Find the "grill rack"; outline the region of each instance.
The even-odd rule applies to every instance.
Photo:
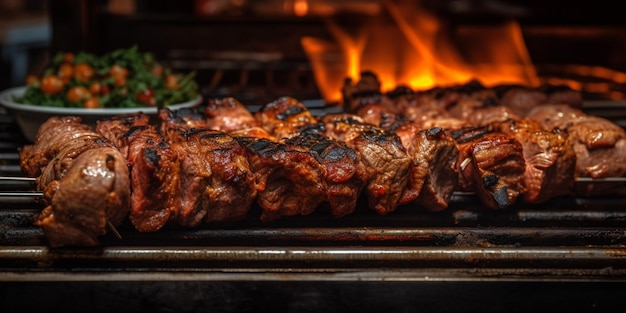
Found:
[[[193,289],[209,293],[235,291],[235,296],[216,302],[210,308],[228,309],[228,303],[279,294],[314,294],[328,303],[332,290],[344,294],[344,307],[351,309],[361,300],[364,312],[389,307],[382,302],[353,298],[357,294],[373,295],[388,293],[387,288],[395,288],[400,294],[387,296],[396,300],[393,306],[438,305],[452,313],[478,308],[485,312],[509,309],[508,304],[495,301],[489,310],[479,305],[486,297],[472,288],[491,290],[496,296],[511,296],[521,290],[527,299],[543,303],[542,307],[577,309],[581,307],[613,308],[618,305],[619,294],[626,292],[626,200],[621,196],[598,198],[563,197],[538,205],[516,204],[513,208],[497,211],[485,209],[473,194],[454,194],[449,208],[442,212],[430,212],[415,206],[403,206],[387,216],[379,216],[362,205],[351,215],[336,219],[321,210],[308,216],[294,216],[267,223],[259,221],[260,209],[254,206],[245,221],[212,224],[190,229],[169,225],[155,233],[139,233],[127,222],[117,228],[122,239],[110,234],[103,237],[101,246],[94,248],[49,248],[42,231],[31,222],[43,207],[28,180],[18,181],[0,180],[0,296],[0,300],[11,306],[40,310],[46,307],[26,301],[30,291],[41,291],[51,284],[64,286],[51,292],[49,304],[63,306],[62,298],[77,294],[87,297],[75,311],[105,311],[143,307],[140,299],[120,307],[93,305],[93,298],[108,302],[111,293],[123,293],[140,298],[148,296],[142,290],[151,290],[162,297],[161,310],[167,298],[172,304],[185,305],[180,294]],[[1,115],[0,176],[22,177],[16,151],[26,142],[10,117]],[[433,294],[436,289],[447,294],[452,290],[476,298],[462,307],[442,303],[440,297],[424,298],[423,294]],[[559,286],[559,291],[547,292],[553,297],[549,301],[541,291],[550,286]],[[521,308],[528,307],[523,300],[511,297]],[[260,308],[267,309],[272,307],[266,303]],[[563,296],[570,302],[563,306]],[[310,308],[320,308],[318,304],[311,304]]]

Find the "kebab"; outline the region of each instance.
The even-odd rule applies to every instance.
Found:
[[[119,226],[126,217],[129,209],[130,186],[128,170],[125,159],[113,143],[84,125],[79,117],[53,117],[41,125],[34,144],[24,146],[20,151],[20,161],[26,173],[36,178],[36,189],[43,192],[45,207],[35,220],[35,225],[40,226],[52,247],[69,246],[94,246],[99,244],[99,236],[106,234],[110,230],[115,232],[115,227]]]
[[[270,125],[270,129],[280,130],[274,132],[277,134],[281,134],[286,137],[281,140],[275,141],[274,136],[266,133],[260,138],[249,136],[238,137],[237,142],[241,143],[249,139],[255,139],[254,142],[257,148],[262,147],[267,147],[266,143],[270,143],[284,145],[288,145],[292,148],[297,147],[296,151],[301,152],[308,151],[310,156],[316,157],[315,153],[319,154],[316,160],[322,171],[324,168],[321,161],[323,161],[319,157],[324,149],[315,150],[310,148],[314,147],[311,143],[319,142],[319,139],[325,137],[318,137],[322,132],[326,133],[328,127],[332,130],[329,134],[335,133],[340,142],[346,143],[346,147],[350,147],[349,143],[368,131],[372,130],[372,126],[358,119],[357,116],[351,115],[327,116],[320,121],[326,121],[322,123],[312,123],[316,119],[300,118],[292,118],[301,115],[306,117],[306,110],[303,110],[297,102],[291,101],[279,101],[268,107],[266,110],[262,110],[260,114],[268,114],[272,109],[276,112],[266,117],[266,121],[272,121],[282,123],[284,123],[277,127],[269,122],[266,122],[265,125]],[[182,141],[180,139],[187,139],[189,128],[193,130],[195,127],[206,128],[211,119],[204,119],[195,115],[191,116],[195,118],[186,117],[186,118],[176,120],[175,127],[170,127],[165,125],[169,125],[172,123],[166,123],[165,119],[161,124],[161,132],[155,132],[155,128],[150,131],[154,133],[178,134],[178,140],[174,140],[170,139],[170,142]],[[46,165],[44,160],[51,160],[45,156],[52,154],[50,153],[41,153],[41,151],[47,150],[40,147],[37,149],[33,149],[33,147],[25,147],[24,152],[24,156],[29,155],[35,155],[44,156],[44,158],[39,161],[35,158],[23,164],[35,164],[35,166],[31,166],[30,169],[34,172],[43,172],[43,169],[50,164]],[[266,219],[272,219],[280,216],[298,214],[309,214],[309,211],[293,212],[288,210],[281,212],[282,206],[278,207],[278,211],[271,209],[268,203],[269,212],[275,213],[274,215],[270,214],[266,214]],[[396,203],[392,201],[391,212],[398,205],[405,203],[406,199],[414,199],[416,198],[408,195],[412,194],[406,192],[411,188],[407,187],[403,189],[399,199]],[[193,221],[185,225],[192,226],[197,225],[198,221],[204,218],[199,219],[193,214],[190,215],[183,215],[186,216],[192,216],[190,220]],[[266,129],[258,125],[253,128],[255,131],[251,133],[263,134]],[[435,135],[443,132],[435,129],[425,130],[421,131],[430,131],[430,135]],[[132,125],[133,131],[137,131],[141,128],[145,128],[145,124],[139,127]],[[378,212],[384,215],[390,211],[379,210]],[[291,104],[284,106],[276,105],[276,103],[286,103]],[[256,139],[263,139],[262,145],[256,145],[259,143]],[[327,198],[328,194],[325,194],[322,201],[323,202],[330,198]],[[408,129],[415,129],[415,124],[404,124],[403,128],[407,125],[412,125],[413,128]],[[313,207],[318,206],[322,203],[317,201],[317,204],[308,207]],[[233,129],[232,132],[242,131],[242,129]],[[351,212],[348,210],[338,210],[338,212]],[[31,157],[25,157],[21,159],[25,161],[29,159]],[[406,134],[415,133],[414,131],[407,131]],[[400,138],[401,146],[405,147],[403,142]],[[501,203],[497,203],[498,201],[494,198],[498,206],[501,206]],[[358,194],[358,191],[351,193],[353,195]],[[336,216],[341,216],[346,213],[340,213]],[[346,129],[352,129],[352,131],[346,132]],[[53,148],[49,151],[59,151]],[[39,153],[33,153],[33,150],[39,151]],[[292,155],[303,155],[299,153],[295,153]],[[328,184],[322,188],[323,189],[328,188]],[[190,212],[195,212],[193,209],[186,211]],[[396,127],[395,130],[401,129],[401,127]],[[298,129],[298,132],[294,132],[293,129]],[[126,135],[130,138],[131,132]],[[375,127],[375,132],[380,130]],[[169,135],[167,136],[170,138],[176,138]],[[200,212],[204,212],[207,210],[200,210]],[[286,126],[283,121],[287,121]],[[303,135],[308,137],[298,137]],[[247,208],[247,204],[242,207]],[[361,125],[357,127],[353,127],[356,125]],[[487,130],[483,133],[489,133]],[[221,132],[218,137],[222,136]],[[358,178],[363,176],[357,175]],[[357,128],[357,132],[353,130]],[[196,133],[200,133],[203,131],[199,131]],[[115,138],[123,138],[124,136]],[[477,136],[469,136],[473,138]],[[408,142],[405,138],[404,142]],[[314,151],[313,155],[310,151]],[[359,190],[358,186],[355,190]],[[166,113],[171,114],[171,111]],[[277,117],[272,119],[272,116]],[[30,167],[24,166],[27,169]],[[187,151],[184,149],[180,151]],[[70,166],[65,168],[72,168]],[[395,121],[401,121],[399,119]],[[173,128],[175,131],[171,131]],[[33,146],[37,146],[37,142],[36,144]],[[273,148],[272,151],[276,151]],[[346,153],[342,153],[343,156]],[[290,159],[292,162],[294,159]],[[349,204],[349,201],[345,202]],[[322,147],[323,145],[317,146]],[[128,158],[129,154],[126,155]],[[350,123],[345,123],[347,121]],[[337,130],[342,130],[338,132]],[[310,140],[312,138],[315,140]],[[311,172],[303,171],[309,173]],[[302,149],[301,151],[297,150]],[[497,190],[503,189],[501,188]]]

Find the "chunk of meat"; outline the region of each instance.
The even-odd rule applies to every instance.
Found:
[[[67,172],[61,179],[50,182],[44,190],[45,200],[48,204],[37,218],[34,224],[42,228],[51,247],[72,246],[95,246],[99,244],[99,237],[107,233],[107,228],[118,226],[128,215],[130,191],[129,176],[126,162],[117,149],[110,147],[103,147],[88,150],[77,156],[72,165]]]

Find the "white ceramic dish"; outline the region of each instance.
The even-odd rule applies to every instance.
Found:
[[[27,87],[23,86],[5,90],[0,93],[0,103],[15,119],[27,140],[33,141],[40,125],[52,116],[77,116],[81,117],[84,123],[95,127],[97,121],[101,119],[113,116],[142,112],[147,114],[156,116],[157,111],[157,107],[129,108],[108,108],[96,109],[74,108],[51,107],[16,103],[13,99],[14,96],[22,96]],[[167,107],[173,110],[195,107],[201,103],[203,97],[199,96],[195,99],[187,102],[175,104]]]

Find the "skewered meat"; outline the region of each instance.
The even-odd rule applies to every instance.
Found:
[[[127,146],[126,139],[123,135],[131,128],[135,126],[145,126],[150,124],[150,116],[141,112],[134,114],[122,115],[110,117],[97,122],[95,131],[102,136],[108,139],[116,145],[121,151]],[[127,153],[123,152],[126,157]]]
[[[321,118],[325,136],[344,142],[360,156],[366,170],[364,180],[366,181],[365,192],[369,207],[381,215],[385,215],[396,210],[402,197],[407,182],[412,160],[396,134],[363,122],[362,119],[348,115],[338,114],[329,114]]]
[[[549,87],[545,86],[541,88],[534,88],[517,86],[509,89],[502,94],[501,99],[502,105],[509,107],[519,116],[527,116],[531,110],[546,104],[564,104],[570,107],[577,108],[582,108],[582,97],[581,93],[566,87]]]
[[[180,225],[191,227],[197,226],[202,222],[230,221],[243,219],[248,212],[256,196],[255,178],[243,147],[231,136],[226,133],[206,128],[194,128],[186,129],[185,126],[177,125],[175,121],[168,120],[163,122],[164,135],[177,157],[180,164],[181,208],[177,213],[176,220]],[[167,114],[160,113],[161,118]]]
[[[572,148],[576,155],[576,163],[575,176],[582,177],[602,178],[607,177],[620,177],[626,175],[626,131],[618,125],[604,118],[589,115],[580,110],[567,105],[543,105],[534,109],[529,113],[528,117],[537,121],[547,130],[557,129],[567,133]],[[603,188],[594,188],[595,184],[577,184],[577,193],[585,195],[595,195],[615,192],[614,187],[620,187],[620,183],[614,186],[608,184],[602,184]]]
[[[117,142],[118,147],[127,160],[130,171],[131,183],[130,221],[136,229],[142,232],[153,232],[160,229],[177,215],[180,210],[181,203],[180,167],[177,155],[159,132],[155,125],[149,125],[149,120],[145,114],[140,114],[133,116],[127,116],[120,118],[113,118],[99,121],[96,128],[99,133],[105,134]]]
[[[310,125],[316,123],[317,121],[304,105],[295,99],[290,97],[282,97],[263,106],[255,113],[255,117],[261,127],[265,128],[267,131],[280,141],[281,140],[292,137],[299,133],[301,127]]]
[[[267,108],[263,118],[277,123],[273,129],[271,125],[261,126],[251,112],[241,109],[244,105],[233,99],[223,101],[211,101],[206,110],[209,124],[225,129],[229,129],[231,134],[239,134],[234,138],[246,149],[245,154],[250,163],[250,167],[256,178],[257,194],[256,202],[262,208],[260,220],[267,221],[274,220],[284,216],[305,215],[311,214],[325,200],[324,169],[310,150],[305,147],[287,144],[273,140],[278,137],[268,132],[266,128],[279,130],[283,135],[293,133],[287,120],[288,116],[283,113],[282,117],[271,118],[270,112],[278,113],[276,109],[280,102],[273,103],[274,110]],[[292,110],[293,115],[297,115],[303,112]],[[253,133],[246,131],[246,128],[256,129]],[[255,133],[260,135],[252,137]],[[235,113],[239,115],[230,116]]]
[[[248,109],[239,101],[231,97],[219,99],[210,99],[204,111],[207,118],[206,121],[208,128],[225,132],[236,137],[245,137],[264,138],[275,141],[275,137],[262,127]]]
[[[412,158],[412,165],[410,171],[408,184],[401,202],[411,201],[431,211],[440,211],[448,207],[449,201],[458,184],[458,175],[457,164],[459,156],[459,151],[454,140],[442,128],[436,127],[428,129],[422,129],[413,123],[405,123],[394,130],[399,137],[403,145],[407,150],[408,155]]]
[[[311,214],[325,198],[325,190],[323,182],[323,168],[314,156],[306,148],[272,141],[264,138],[242,137],[235,138],[246,148],[246,155],[250,163],[250,167],[257,177],[256,181],[258,186],[257,202],[262,209],[261,221],[270,221],[284,216],[303,215]]]
[[[538,122],[525,117],[524,119],[512,119],[502,122],[494,122],[489,125],[502,133],[513,135],[522,145],[525,164],[524,180],[525,192],[522,198],[529,203],[543,202],[555,197],[572,194],[574,190],[576,157],[574,150],[570,148],[567,134],[558,130],[552,131],[545,131]]]
[[[456,141],[460,152],[459,157],[459,186],[462,190],[474,191],[486,206],[495,209],[502,209],[511,206],[525,191],[522,177],[525,171],[525,160],[523,156],[523,148],[520,142],[513,137],[502,133],[492,131],[486,128],[468,128],[454,131],[451,134]]]
[[[94,143],[97,145],[108,143],[105,141],[101,141],[102,137],[93,131],[88,125],[82,124],[80,117],[74,116],[68,116],[66,117],[52,117],[41,125],[37,132],[34,144],[24,146],[20,151],[20,165],[24,172],[30,177],[37,177],[42,174],[43,169],[49,165],[50,161],[57,157],[62,150],[66,149],[65,154],[70,158],[89,148],[89,143]],[[59,173],[62,174],[63,169],[59,169]]]
[[[117,149],[109,147],[101,147],[88,150],[77,156],[64,177],[58,180],[51,181],[44,190],[45,199],[48,204],[36,219],[35,224],[42,228],[51,247],[70,246],[95,246],[99,244],[99,237],[107,233],[107,228],[120,225],[127,215],[130,188],[126,163]]]
[[[36,175],[37,189],[43,190],[46,206],[36,219],[35,224],[42,227],[51,247],[70,246],[96,246],[99,242],[98,237],[106,233],[108,228],[118,226],[128,214],[130,192],[129,173],[124,158],[109,140],[97,134],[86,125],[80,124],[81,119],[77,117],[53,117],[43,123],[39,130],[35,143],[22,151],[20,163],[24,164],[27,175]]]
[[[365,165],[361,162],[360,157],[354,150],[350,148],[343,142],[331,139],[316,133],[301,133],[286,140],[286,144],[301,147],[311,152],[320,164],[323,170],[321,177],[323,181],[325,193],[322,204],[327,206],[332,216],[337,217],[341,217],[353,213],[357,206],[357,202],[365,184]]]

